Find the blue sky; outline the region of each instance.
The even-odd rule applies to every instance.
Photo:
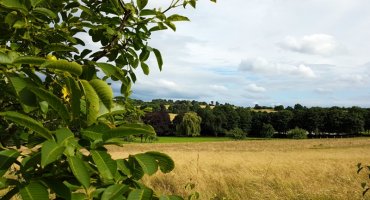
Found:
[[[138,80],[133,89],[133,97],[149,101],[154,98],[179,99],[226,102],[242,106],[252,106],[257,103],[261,105],[271,106],[281,104],[286,106],[298,103],[308,106],[355,106],[370,107],[370,53],[370,15],[368,11],[370,1],[366,0],[218,0],[217,4],[204,0],[200,0],[196,10],[190,8],[177,11],[189,17],[192,21],[177,23],[177,32],[168,31],[158,32],[152,36],[151,45],[161,50],[164,61],[163,72],[158,71],[154,58],[150,62],[152,67],[149,76],[145,76],[142,72],[138,70]],[[170,1],[163,0],[152,5],[157,6],[165,5]]]

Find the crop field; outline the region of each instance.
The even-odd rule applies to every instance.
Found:
[[[145,177],[144,181],[160,193],[181,195],[185,197],[194,192],[199,192],[201,199],[233,199],[237,200],[254,199],[323,199],[331,200],[340,199],[370,199],[369,194],[363,198],[362,193],[361,182],[366,179],[365,173],[357,175],[357,162],[370,164],[370,138],[353,138],[351,139],[322,139],[300,140],[256,140],[189,143],[164,143],[142,144],[128,144],[121,148],[117,147],[108,147],[114,158],[122,158],[128,155],[152,150],[159,151],[169,154],[175,161],[176,167],[174,171],[168,174],[158,173],[150,177]],[[194,189],[184,189],[188,183],[196,184]]]

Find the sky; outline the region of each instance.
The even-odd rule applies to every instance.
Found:
[[[267,106],[283,105],[292,106],[298,103],[307,106],[353,106],[370,107],[370,23],[370,0],[218,0],[216,4],[206,0],[199,0],[196,9],[179,10],[176,12],[188,16],[191,22],[177,22],[177,32],[167,30],[153,34],[149,44],[162,52],[164,63],[163,70],[159,71],[154,56],[149,62],[151,67],[149,76],[144,75],[142,71],[137,71],[138,80],[133,88],[133,98],[145,100],[158,99],[179,99],[212,102],[229,103],[240,106],[253,106],[257,104]],[[161,4],[169,2],[162,0]]]

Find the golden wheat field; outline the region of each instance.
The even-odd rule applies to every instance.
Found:
[[[323,200],[348,199],[370,199],[370,194],[362,198],[362,190],[360,183],[366,179],[365,173],[357,176],[357,162],[370,164],[370,138],[357,138],[353,139],[322,139],[300,140],[261,140],[195,143],[157,144],[129,144],[124,147],[108,147],[114,158],[124,158],[128,155],[152,150],[159,151],[169,154],[174,160],[176,164],[175,170],[168,174],[159,173],[150,177],[145,177],[144,182],[160,193],[167,194],[177,194],[185,197],[193,192],[199,192],[201,199],[232,199],[236,200],[257,199],[319,199]],[[185,186],[189,183],[194,183],[196,187],[192,190],[185,190]]]

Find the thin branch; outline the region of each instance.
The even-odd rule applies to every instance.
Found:
[[[117,34],[113,36],[111,42],[106,46],[105,46],[103,51],[98,55],[93,58],[93,61],[97,61],[108,54],[109,51],[116,45],[119,40],[118,34]],[[128,9],[125,13],[118,30],[118,32],[122,32],[125,27],[127,21],[131,14],[131,11],[129,10]]]

